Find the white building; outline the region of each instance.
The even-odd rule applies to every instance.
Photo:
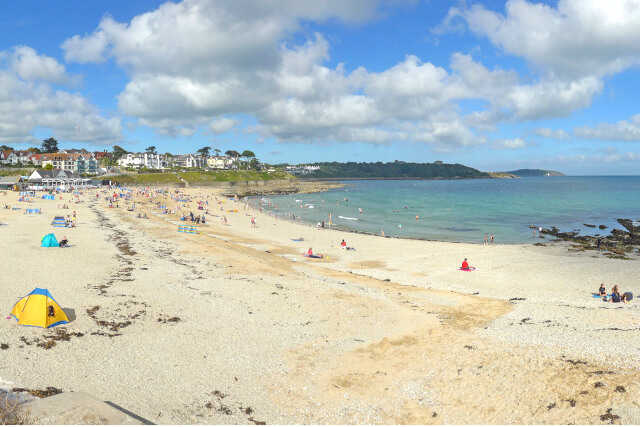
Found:
[[[184,168],[202,168],[207,165],[207,161],[204,157],[188,154],[186,155],[178,155],[173,157],[172,160],[173,167]]]
[[[214,169],[226,169],[231,167],[235,160],[234,158],[227,156],[209,156],[206,162],[208,167]]]
[[[137,168],[141,168],[145,167],[149,169],[162,169],[166,167],[166,160],[165,155],[145,153],[128,153],[118,160],[118,165],[124,167]]]

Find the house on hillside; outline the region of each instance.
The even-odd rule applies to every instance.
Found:
[[[118,160],[118,165],[123,167],[136,168],[141,168],[145,167],[149,169],[163,169],[167,166],[166,157],[160,154],[140,153],[128,153]]]
[[[99,165],[103,159],[106,158],[111,159],[113,156],[113,154],[108,152],[105,150],[101,152],[99,151],[94,152],[94,157],[98,163]]]
[[[60,148],[59,153],[68,154],[90,154],[86,149],[82,148],[80,149],[61,149]]]
[[[97,172],[97,163],[92,153],[85,153],[87,154],[77,153],[50,153],[42,154],[40,158],[40,165],[43,166],[51,165],[53,169],[60,169],[80,174],[90,174],[95,175]]]
[[[174,168],[202,168],[206,166],[207,162],[205,158],[201,156],[192,155],[191,153],[186,155],[177,155],[172,158],[172,164]]]
[[[29,162],[36,166],[40,166],[41,164],[41,159],[43,155],[44,154],[33,154],[28,157]]]
[[[14,151],[12,150],[1,150],[0,153],[0,161],[2,164],[9,165],[17,164],[17,156],[16,156]]]
[[[25,150],[15,150],[14,153],[16,158],[16,162],[14,164],[20,163],[23,164],[27,164],[30,162],[29,158],[32,154],[36,154],[34,152]]]
[[[213,169],[227,169],[231,167],[235,160],[234,158],[227,156],[211,156],[206,159],[206,166]]]

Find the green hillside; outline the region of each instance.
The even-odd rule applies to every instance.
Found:
[[[313,166],[319,166],[320,169],[304,176],[304,178],[331,179],[346,178],[375,179],[452,179],[489,178],[490,174],[459,164],[445,164],[440,162],[432,163],[410,163],[397,161],[390,163],[377,162],[373,163],[358,163],[354,162],[340,163],[336,162],[326,163],[314,163]]]

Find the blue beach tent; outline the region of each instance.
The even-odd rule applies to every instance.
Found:
[[[52,233],[47,235],[42,238],[42,247],[59,247],[59,244],[54,234],[53,235]]]
[[[44,195],[41,197],[42,199],[51,200],[55,200],[55,197],[56,196],[48,194],[50,195]]]

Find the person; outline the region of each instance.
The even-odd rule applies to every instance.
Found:
[[[601,250],[602,238],[598,237],[597,242],[597,250],[599,251]]]
[[[59,243],[59,247],[63,248],[68,246],[68,241],[66,236],[63,236],[63,238]]]
[[[311,256],[309,257],[313,256],[313,252],[311,247],[310,247],[307,254],[309,255],[307,256]]]
[[[462,263],[461,268],[463,270],[469,271],[471,268],[468,263],[467,259],[466,257]]]
[[[340,245],[341,247],[341,249],[345,249],[347,245],[346,244],[345,240],[343,239]]]
[[[490,242],[493,246],[494,242],[494,234],[492,233],[490,237]]]
[[[622,294],[621,301],[625,303],[627,303],[633,299],[633,295],[632,292],[624,292],[626,293]]]
[[[318,222],[317,225],[317,226],[318,231],[321,227],[321,222]]]
[[[601,284],[599,290],[599,295],[604,298],[605,297],[607,296],[606,292],[606,288],[605,288],[604,284]]]
[[[51,305],[49,305],[48,308],[48,316],[51,317],[55,317],[55,310],[53,306]]]
[[[488,245],[488,234],[485,234],[484,239],[484,244],[485,246]]]
[[[532,229],[533,235],[533,237],[535,237],[536,229],[534,228]]]
[[[611,298],[610,302],[612,302],[616,303],[621,302],[621,295],[619,289],[617,285],[615,285],[612,290]]]

